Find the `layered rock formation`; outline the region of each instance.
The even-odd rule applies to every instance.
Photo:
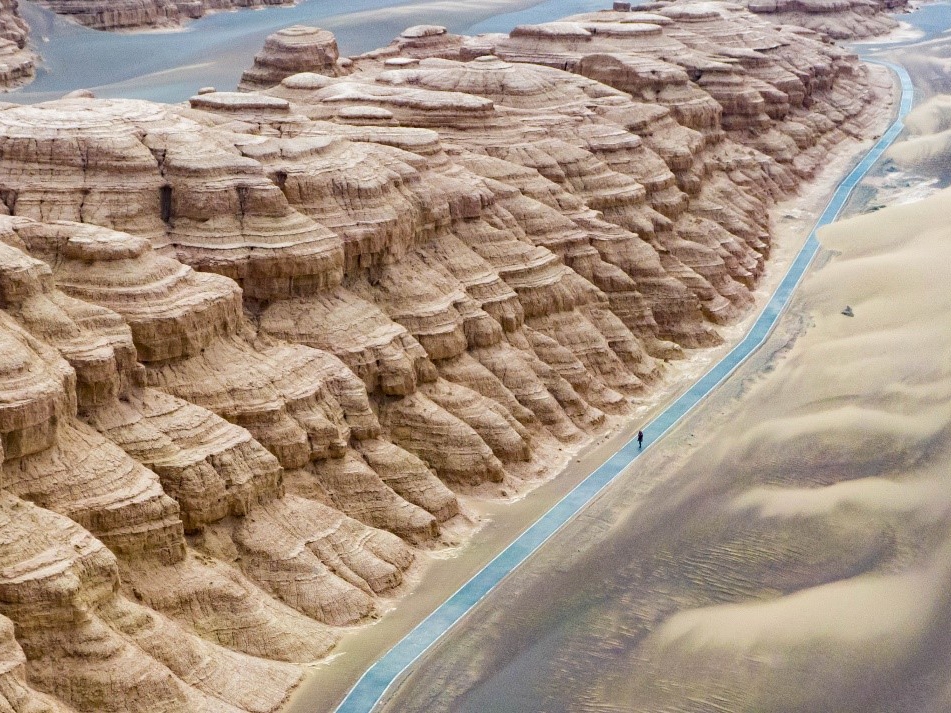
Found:
[[[32,81],[35,71],[35,59],[33,54],[27,47],[28,27],[19,15],[17,0],[0,0],[0,89],[10,89]]]
[[[722,341],[718,329],[747,312],[770,250],[769,206],[812,175],[832,146],[869,132],[890,89],[851,55],[802,33],[776,28],[733,6],[674,4],[654,13],[596,14],[490,37],[463,38],[432,27],[411,28],[390,47],[342,64],[327,32],[296,29],[266,51],[251,78],[265,92],[204,92],[184,107],[79,97],[0,111],[0,327],[0,440],[2,451],[0,614],[14,622],[19,649],[9,643],[9,698],[55,710],[139,710],[270,711],[278,706],[302,674],[298,664],[327,655],[338,627],[364,621],[403,589],[421,550],[440,547],[465,526],[456,492],[486,496],[523,489],[552,473],[571,450],[652,395],[671,360]],[[312,71],[283,76],[297,66],[283,61],[301,47]]]
[[[335,38],[331,32],[315,27],[296,25],[281,30],[268,37],[262,50],[255,56],[253,67],[243,73],[239,87],[239,91],[252,91],[273,86],[289,76],[304,72],[315,72],[332,76],[346,74],[350,61],[346,58],[341,59]]]
[[[890,31],[899,24],[885,13],[901,10],[907,6],[907,0],[749,0],[746,4],[750,11],[766,16],[777,22],[797,25],[826,34],[836,39],[852,39],[875,36]]]
[[[212,11],[294,4],[294,0],[113,0],[107,2],[101,0],[40,0],[39,4],[82,25],[100,30],[130,30],[148,28],[174,27],[189,19],[196,19]]]

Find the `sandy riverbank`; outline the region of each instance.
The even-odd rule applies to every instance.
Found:
[[[441,710],[490,710],[504,690],[507,710],[860,711],[946,711],[951,703],[946,673],[949,658],[947,577],[951,571],[951,498],[947,466],[951,445],[951,333],[948,329],[951,232],[946,223],[951,194],[944,192],[929,199],[840,223],[820,234],[826,251],[770,342],[657,449],[509,581],[427,660],[391,705],[392,711]],[[845,305],[853,307],[855,317],[840,314]]]
[[[670,364],[666,386],[639,409],[634,417],[613,424],[612,429],[571,457],[567,465],[556,477],[527,496],[508,502],[467,499],[465,504],[470,513],[481,520],[479,535],[463,546],[429,554],[418,572],[413,590],[392,607],[380,621],[353,629],[346,634],[330,659],[315,665],[311,676],[295,694],[286,710],[290,713],[330,710],[367,667],[491,559],[524,529],[633,435],[651,415],[661,410],[726,353],[744,334],[798,252],[836,183],[868,146],[868,142],[854,142],[840,147],[819,177],[804,188],[801,195],[777,205],[774,210],[774,246],[766,274],[756,293],[757,308],[741,322],[722,331],[727,343],[716,349],[693,353],[688,359]],[[890,79],[886,71],[877,67],[883,86],[888,86]],[[888,108],[883,101],[883,127]]]

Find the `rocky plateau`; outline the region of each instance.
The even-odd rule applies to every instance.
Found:
[[[813,177],[838,145],[875,135],[893,95],[890,78],[814,32],[765,20],[735,4],[672,2],[637,10],[594,13],[471,39],[430,26],[409,28],[387,48],[343,60],[330,33],[293,27],[269,39],[236,92],[205,92],[183,106],[76,96],[38,105],[0,108],[0,658],[0,711],[276,711],[305,674],[303,665],[328,655],[343,628],[370,620],[410,585],[424,553],[456,541],[471,529],[464,499],[520,492],[553,475],[570,453],[654,395],[672,361],[722,342],[720,330],[748,312],[771,247],[770,207]]]

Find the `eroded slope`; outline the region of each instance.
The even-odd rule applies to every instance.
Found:
[[[0,613],[13,621],[23,656],[11,645],[11,697],[79,710],[156,710],[273,711],[303,674],[299,664],[327,655],[341,627],[377,616],[383,602],[405,590],[421,550],[443,546],[469,527],[456,493],[491,496],[523,490],[554,472],[569,452],[656,391],[669,360],[722,341],[718,329],[746,313],[770,250],[769,206],[813,175],[831,146],[872,132],[890,95],[888,82],[833,45],[764,23],[734,6],[675,5],[621,22],[609,14],[519,29],[507,37],[459,38],[439,28],[411,28],[389,48],[342,64],[327,50],[313,72],[288,76],[263,93],[205,93],[183,106],[76,98],[0,111],[0,303],[0,421],[5,521]],[[332,38],[300,29],[293,37],[316,37],[328,49]],[[26,544],[20,534],[31,527],[43,533]],[[107,669],[130,672],[106,681]]]

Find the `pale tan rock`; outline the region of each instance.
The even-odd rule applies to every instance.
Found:
[[[74,406],[69,395],[73,374],[67,365],[52,354],[52,350],[41,350],[52,363],[47,363],[26,336],[5,318],[0,335],[4,356],[3,368],[0,372],[0,387],[4,396],[3,407],[0,411],[0,432],[3,436],[3,449],[7,457],[18,457],[43,450],[55,443],[56,423],[61,416],[68,416]]]
[[[184,259],[189,264],[238,279],[250,296],[305,294],[340,281],[341,271],[340,245],[326,229],[290,208],[278,186],[265,177],[259,165],[241,156],[235,147],[204,133],[202,126],[153,103],[122,100],[99,102],[73,99],[0,113],[5,140],[0,149],[0,178],[10,183],[6,201],[14,214],[47,221],[64,219],[95,224],[149,238],[157,249]]]
[[[202,638],[229,649],[262,658],[293,662],[308,662],[325,656],[335,645],[337,637],[331,629],[265,594],[258,585],[240,572],[236,559],[239,555],[228,526],[213,525],[204,530],[202,546],[180,562],[156,568],[154,563],[137,560],[122,563],[122,579],[128,596],[176,621]]]
[[[187,20],[200,18],[208,11],[275,5],[292,5],[294,0],[124,0],[120,2],[97,0],[45,0],[41,4],[53,11],[83,25],[100,30],[133,30],[143,28],[177,27]]]
[[[459,417],[449,412],[418,391],[410,396],[380,404],[380,419],[390,440],[424,460],[440,477],[448,482],[469,485],[478,485],[484,482],[500,482],[503,478],[503,467],[491,449],[474,429]]]
[[[582,435],[570,418],[573,411],[597,414],[590,424],[586,420],[583,427],[603,420],[603,414],[586,403],[576,394],[568,383],[556,376],[536,355],[523,331],[507,336],[507,340],[493,349],[473,349],[473,357],[514,395],[521,405],[530,410],[547,429],[558,438],[567,441],[577,441]],[[452,380],[452,373],[446,371],[450,368],[447,362],[443,362],[442,373],[446,374],[446,379]],[[466,383],[476,387],[481,380],[468,379]],[[510,344],[508,340],[516,342],[517,346]]]
[[[855,39],[883,34],[895,28],[898,23],[885,13],[899,9],[906,4],[900,0],[886,0],[882,2],[855,2],[851,0],[752,0],[746,4],[750,11],[768,17],[778,23],[800,25],[809,29],[827,34],[836,39]]]
[[[117,311],[131,328],[139,361],[160,362],[188,357],[198,353],[218,337],[234,332],[241,315],[241,294],[234,282],[212,274],[196,272],[176,261],[155,254],[147,240],[97,227],[72,223],[50,224],[30,223],[18,226],[18,234],[30,251],[56,266],[55,278],[58,286],[70,296]]]
[[[332,459],[313,465],[311,472],[320,490],[338,510],[368,525],[393,532],[412,542],[419,543],[437,537],[438,527],[435,517],[418,506],[402,498],[374,472],[357,452],[349,451],[343,458]],[[290,485],[292,490],[302,477],[298,476]]]
[[[156,257],[143,243],[121,234],[92,232],[88,226],[65,225],[54,235],[34,224],[21,229],[26,241],[48,256],[70,255],[73,261],[56,257],[64,278],[73,280],[63,287],[90,300],[116,300],[117,293],[103,289],[109,279],[98,280],[97,268],[110,273],[109,257],[127,260],[125,274],[154,281],[166,294],[174,284],[173,299],[165,305],[166,316],[155,309],[155,301],[127,300],[114,305],[132,323],[140,358],[152,366],[146,378],[246,426],[288,467],[297,467],[313,459],[342,455],[351,433],[351,421],[359,438],[375,437],[381,431],[360,383],[343,365],[324,353],[279,346],[258,353],[234,334],[239,320],[234,285],[225,279],[189,271],[170,259]],[[190,403],[164,397],[161,393],[145,391],[133,396],[131,401],[97,415],[92,421],[113,440],[164,475],[166,490],[178,498],[185,511],[185,527],[192,532],[226,515],[245,515],[257,503],[280,495],[278,464],[241,428],[234,427]],[[374,524],[388,523],[396,531],[417,540],[437,534],[432,516],[416,511],[408,518],[400,513],[414,508],[369,472],[390,512],[368,504],[366,489],[353,478],[345,478],[346,488],[336,488],[337,503]],[[222,400],[221,382],[203,383],[211,364],[220,360],[234,363],[233,377],[239,392]],[[170,334],[196,340],[186,344],[166,338]],[[148,306],[144,312],[135,312],[139,304]],[[134,291],[142,295],[144,285]]]
[[[4,661],[0,674],[0,703],[5,709],[14,713],[67,713],[68,710],[66,706],[30,687],[27,681],[26,670],[26,656],[15,638],[13,622],[3,616],[0,620],[0,660]]]
[[[135,350],[128,327],[118,315],[95,305],[68,297],[55,288],[49,265],[27,255],[15,246],[0,243],[0,303],[23,328],[55,347],[75,371],[77,405],[82,413],[115,399],[119,392],[128,387],[133,377]],[[6,237],[15,244],[22,244],[8,221]]]
[[[260,352],[238,336],[214,342],[200,354],[190,359],[149,370],[147,378],[149,384],[204,407],[245,428],[274,454],[285,468],[301,467],[311,460],[342,455],[350,434],[342,409],[325,384],[329,373],[318,363],[321,353],[302,347],[281,346]],[[207,379],[208,373],[217,373],[213,381]],[[226,370],[219,367],[223,364],[230,365]]]
[[[1,0],[0,5],[0,88],[11,89],[32,81],[35,73],[35,56],[27,46],[29,28],[19,14],[17,0]]]
[[[427,359],[426,352],[404,327],[388,317],[375,305],[342,288],[307,299],[289,300],[274,302],[261,315],[261,327],[270,334],[288,341],[303,344],[334,353],[356,374],[361,377],[368,391],[391,395],[407,395],[415,391],[417,380],[416,362]]]
[[[55,446],[29,456],[11,459],[9,452],[3,464],[4,487],[10,492],[69,517],[93,533],[116,554],[126,557],[150,557],[170,564],[184,557],[185,546],[178,504],[164,493],[158,477],[89,427],[77,423],[59,427]]]
[[[673,2],[642,12],[600,12],[499,35],[463,38],[429,25],[411,28],[387,48],[344,62],[323,32],[288,34],[318,61],[303,74],[286,65],[265,93],[203,91],[179,107],[82,97],[0,111],[0,275],[0,440],[4,459],[0,511],[20,524],[1,527],[0,611],[15,622],[30,685],[8,687],[0,668],[0,694],[53,710],[95,710],[108,684],[114,710],[269,711],[280,705],[301,674],[295,665],[328,655],[342,627],[379,615],[381,602],[403,593],[416,548],[439,548],[466,525],[454,488],[479,496],[536,479],[565,443],[580,444],[603,430],[607,417],[639,407],[665,374],[664,361],[721,341],[717,329],[746,313],[770,250],[769,208],[815,172],[833,145],[875,129],[872,104],[888,94],[850,55],[804,30],[779,29],[734,4]],[[200,14],[194,4],[176,6],[179,13]]]
[[[68,418],[75,410],[74,372],[55,350],[38,342],[16,325],[11,318],[3,314],[0,318],[0,345],[4,358],[0,365],[0,392],[3,396],[0,406],[0,429],[4,454],[7,459],[23,457],[49,448],[55,444],[57,424],[62,419]]]
[[[165,233],[161,220],[160,190],[164,183],[156,168],[155,158],[141,142],[135,126],[123,119],[133,117],[151,125],[161,123],[164,112],[159,106],[142,103],[115,105],[82,99],[74,99],[30,108],[22,107],[0,112],[4,140],[0,150],[0,173],[8,189],[5,202],[11,213],[41,220],[77,220],[127,230],[153,239]],[[117,163],[121,168],[121,182],[114,179]]]
[[[243,429],[231,424],[205,409],[152,389],[142,389],[109,408],[97,411],[88,421],[138,461],[158,474],[164,491],[179,503],[185,532],[198,532],[206,525],[230,515],[240,516],[249,513],[258,503],[270,501],[282,493],[279,462]]]
[[[475,430],[501,461],[524,461],[530,459],[530,451],[527,432],[508,411],[498,404],[472,390],[458,384],[452,385],[443,379],[435,382],[423,385],[420,390],[426,397],[460,419]]]
[[[155,705],[170,711],[274,711],[301,677],[300,669],[250,658],[201,641],[160,615],[138,606],[118,594],[118,572],[115,557],[99,542],[72,521],[0,492],[0,609],[14,621],[27,658],[27,677],[31,684],[67,702],[70,707],[49,704],[45,710],[109,711],[146,710]],[[258,683],[250,687],[235,676],[238,671],[252,672]]]
[[[182,566],[185,550],[175,509],[139,464],[123,458],[87,428],[67,425],[55,431],[56,445],[37,454],[26,454],[14,443],[5,467],[8,486],[97,530],[115,551],[149,573],[138,578],[128,569],[135,595],[141,598],[142,582],[177,582],[176,605],[159,600],[187,626],[214,641],[256,654],[295,660],[307,660],[325,654],[334,638],[321,630],[301,638],[311,625],[308,620],[294,622],[295,612],[274,612],[275,604],[264,605],[256,588],[201,571],[191,587],[168,572]],[[115,401],[116,392],[108,392],[106,403],[87,403],[89,419],[129,453],[160,471],[164,487],[180,500],[192,529],[231,513],[241,514],[262,498],[269,499],[281,494],[278,462],[244,432],[193,405],[153,392],[137,390],[130,399],[128,382],[119,385],[124,401]],[[91,360],[76,360],[77,347],[100,329],[104,338],[114,331],[116,315],[53,290],[48,267],[2,244],[4,260],[3,287],[5,305],[21,324],[48,339],[83,372]],[[227,601],[229,614],[216,613],[212,625],[199,614],[203,605],[220,608]],[[25,245],[39,234],[23,230],[26,242],[14,233],[5,233],[5,241]],[[120,319],[120,345],[131,348],[129,329]],[[59,307],[64,301],[80,322],[69,321]],[[69,463],[81,464],[80,478],[65,469]],[[71,484],[66,490],[54,483],[65,478]],[[110,372],[114,377],[118,366],[113,363]]]
[[[398,57],[407,57],[413,59],[419,59],[433,57],[447,57],[454,58],[463,50],[466,38],[448,32],[447,28],[439,25],[416,25],[405,29],[389,46],[368,53],[360,58],[382,59]]]
[[[329,32],[316,27],[295,25],[278,31],[267,38],[263,48],[254,58],[254,66],[243,73],[238,87],[239,91],[253,91],[278,85],[285,77],[305,72],[338,76],[345,73],[338,62],[340,56],[335,37]]]
[[[522,404],[516,395],[491,371],[474,357],[473,353],[483,350],[470,350],[453,359],[441,360],[437,365],[440,376],[448,381],[464,385],[500,405],[520,423],[528,427],[539,423],[538,416],[529,408]],[[511,381],[526,386],[536,380],[535,375],[524,365],[519,357],[514,355],[509,365],[510,370],[517,373],[517,378]],[[501,344],[485,350],[494,354],[500,351]],[[539,391],[544,391],[544,387],[538,384]]]
[[[265,589],[294,608],[316,619],[332,624],[350,624],[363,618],[374,610],[374,594],[385,592],[401,583],[403,570],[411,564],[414,555],[398,537],[378,530],[371,530],[333,509],[310,500],[290,496],[262,507],[238,525],[232,537],[241,555],[241,568]],[[359,540],[363,546],[355,549],[352,544]]]
[[[459,514],[459,505],[455,496],[435,475],[422,460],[405,450],[387,441],[379,439],[361,440],[356,444],[356,448],[370,467],[374,470],[385,483],[403,498],[431,513],[439,523],[444,522]]]
[[[570,191],[580,193],[591,206],[602,210],[609,219],[627,228],[648,235],[667,232],[671,224],[645,204],[645,189],[634,181],[611,170],[590,155],[560,141],[541,144],[537,138],[529,145],[514,143],[508,139],[494,142],[491,146],[481,145],[479,149],[538,170],[553,181],[560,182]],[[557,85],[543,68],[527,68],[483,57],[474,69],[455,63],[433,60],[422,63],[419,68],[385,72],[379,79],[395,87],[412,84],[436,88],[464,88],[486,93],[499,101],[505,101],[503,88],[512,88],[516,103],[524,94],[544,104],[553,102]],[[657,204],[673,215],[682,213],[688,198],[670,190],[673,186],[668,170],[657,176],[655,172],[648,175]],[[701,290],[701,297],[709,302],[708,310],[711,314],[722,313],[726,302],[712,292],[703,279],[691,274],[688,267],[677,264],[677,269],[691,287]],[[566,80],[578,86],[577,103],[590,103],[591,99],[584,91],[591,89],[591,81]],[[692,170],[696,159],[688,152],[688,161],[678,168]],[[599,99],[609,96],[613,100],[620,97],[608,93],[592,93]],[[588,147],[604,150],[604,141],[592,144],[589,138]],[[470,141],[468,131],[465,136],[452,135],[454,140]],[[617,166],[630,165],[629,161],[614,159]],[[614,127],[614,136],[626,134],[620,127]],[[695,153],[702,148],[702,137],[698,137]],[[653,345],[658,353],[671,353]],[[640,141],[635,136],[628,144]],[[564,105],[558,105],[558,111],[564,111]],[[590,133],[592,139],[599,135]]]
[[[286,698],[288,693],[302,678],[302,670],[296,666],[267,661],[223,649],[188,634],[184,628],[164,617],[122,598],[117,598],[101,609],[103,618],[118,633],[125,636],[145,653],[166,667],[190,689],[209,699],[207,705],[213,711],[219,706],[226,710],[269,711],[277,709]],[[248,679],[255,681],[253,686],[248,685]]]

